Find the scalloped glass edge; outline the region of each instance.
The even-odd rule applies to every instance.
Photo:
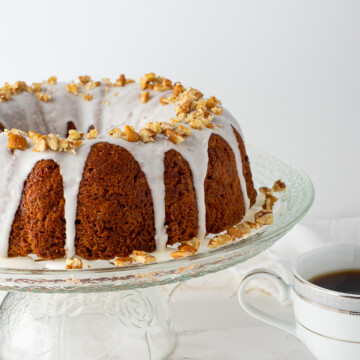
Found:
[[[186,258],[176,259],[154,263],[133,265],[129,267],[79,270],[32,270],[0,268],[0,289],[16,291],[55,292],[86,292],[109,291],[160,285],[180,281],[218,271],[247,260],[260,253],[271,246],[301,220],[312,206],[314,199],[314,187],[308,175],[298,168],[277,157],[263,152],[251,145],[247,145],[247,150],[250,161],[254,182],[257,189],[261,186],[270,186],[278,179],[282,179],[286,185],[286,192],[281,194],[279,198],[281,205],[278,210],[274,210],[274,223],[249,237],[204,253],[194,255]]]

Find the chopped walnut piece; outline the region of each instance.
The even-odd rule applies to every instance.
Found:
[[[125,85],[126,84],[130,84],[135,83],[135,80],[131,79],[126,79]]]
[[[272,189],[265,187],[261,187],[260,186],[259,191],[266,196],[268,194],[273,194],[273,189]]]
[[[185,89],[182,85],[182,84],[178,82],[179,83],[175,83],[173,89],[173,95],[178,96],[184,91],[185,91]]]
[[[113,136],[115,138],[120,138],[122,134],[121,130],[118,128],[114,128],[116,129],[113,129],[109,131],[109,135]]]
[[[38,152],[42,152],[46,150],[48,146],[46,139],[47,138],[41,137],[36,140],[35,145],[33,149],[33,151]]]
[[[74,129],[70,129],[69,132],[68,138],[69,140],[73,140],[73,141],[81,139],[84,135],[84,133],[80,132],[78,132],[78,131]]]
[[[205,126],[206,128],[213,129],[215,128],[213,123],[206,123]]]
[[[148,88],[149,81],[145,78],[140,78],[139,83],[139,84],[141,88],[142,89],[144,90]]]
[[[227,234],[229,234],[229,235],[240,239],[241,238],[245,235],[244,234],[242,230],[240,228],[236,227],[232,227],[228,229],[227,230]]]
[[[148,101],[149,97],[149,91],[142,91],[140,94],[140,100],[142,103],[146,103]]]
[[[82,98],[86,101],[91,101],[93,98],[93,96],[89,93]]]
[[[81,84],[86,85],[90,80],[91,82],[91,77],[87,75],[83,76],[79,76],[78,78],[79,78]]]
[[[190,245],[184,244],[180,244],[182,245],[179,245],[178,249],[179,251],[190,252],[191,254],[195,254],[196,253],[198,249]]]
[[[126,125],[124,133],[122,133],[122,137],[128,141],[131,142],[136,142],[140,140],[140,135],[136,132],[135,131],[133,126]]]
[[[45,102],[49,102],[51,99],[51,95],[46,94],[42,92],[38,92],[37,95],[37,96],[41,101]]]
[[[190,136],[192,133],[191,129],[180,124],[179,124],[176,130],[177,133],[182,136]]]
[[[286,191],[286,186],[281,180],[277,180],[274,184],[272,189],[273,189],[274,192],[281,192]]]
[[[165,133],[165,131],[169,129],[171,130],[173,127],[173,125],[169,123],[165,122],[148,122],[145,127],[146,129],[150,129],[154,131],[159,134],[161,133]]]
[[[77,85],[73,83],[69,83],[71,84],[66,84],[66,87],[67,91],[75,95],[78,95],[79,93],[79,89]]]
[[[53,76],[49,78],[47,82],[51,85],[56,85],[57,83],[57,77],[55,76]]]
[[[50,149],[54,151],[57,151],[59,147],[59,141],[58,137],[54,134],[51,134],[47,135],[47,143]]]
[[[114,86],[118,87],[122,87],[125,86],[126,82],[126,79],[124,74],[121,74],[117,80],[116,81],[114,85]]]
[[[170,129],[167,129],[165,133],[168,138],[175,144],[179,144],[185,141],[185,138],[179,134],[175,131]]]
[[[192,238],[194,239],[183,241],[182,240],[181,244],[190,246],[196,249],[197,250],[199,249],[200,245],[200,240],[196,238]]]
[[[10,133],[8,139],[8,148],[11,149],[16,149],[24,151],[26,149],[27,145],[27,141],[25,137],[21,135],[15,134]]]
[[[72,259],[66,259],[66,269],[81,269],[83,268],[83,264],[81,260],[79,258],[76,258]]]
[[[169,104],[169,100],[165,97],[160,97],[159,102],[160,100],[161,105],[162,105],[164,106]]]
[[[257,230],[261,228],[261,224],[254,222],[245,222],[248,223],[251,228],[252,229]]]
[[[193,129],[200,130],[204,128],[205,126],[204,122],[201,120],[197,120],[199,119],[191,121],[190,120],[189,124]]]
[[[151,142],[155,142],[155,138],[157,134],[156,132],[150,129],[141,129],[139,132],[140,137],[143,142],[146,143]]]
[[[154,81],[154,90],[157,91],[161,92],[174,89],[173,88],[172,86],[172,82],[164,77],[159,79],[157,77]]]
[[[86,138],[89,139],[93,139],[97,138],[98,134],[98,133],[97,129],[92,129],[87,133]]]
[[[222,115],[223,111],[223,109],[221,107],[217,106],[218,107],[214,107],[210,109],[211,112],[216,115],[220,115],[218,116]]]
[[[155,256],[150,255],[143,251],[138,251],[134,250],[131,255],[134,261],[134,262],[139,263],[145,264],[149,263],[153,263],[157,261]]]
[[[10,134],[13,134],[26,136],[27,134],[27,133],[19,129],[16,129],[14,128],[10,130],[6,129],[4,129],[4,132],[6,136],[10,136]]]
[[[193,253],[189,251],[175,251],[170,254],[172,258],[176,259],[177,258],[187,257],[193,255]]]
[[[210,240],[208,246],[209,248],[214,249],[221,246],[228,244],[235,241],[235,238],[232,236],[228,234],[222,234],[224,235],[220,235]]]
[[[119,267],[123,267],[132,265],[133,261],[134,260],[130,257],[118,257],[118,258],[114,260],[114,262],[115,266]]]
[[[144,75],[145,79],[149,81],[149,82],[153,82],[155,80],[156,76],[156,74],[152,72]]]
[[[85,89],[90,90],[100,86],[102,84],[99,81],[95,82],[91,80],[89,81],[85,84]]]
[[[271,211],[267,211],[261,210],[255,214],[255,221],[257,224],[264,225],[271,225],[273,222],[273,214]]]
[[[220,100],[219,100],[214,96],[211,97],[206,100],[206,107],[209,109],[213,109],[211,108],[217,107],[218,104],[222,104]]]
[[[271,211],[273,208],[274,203],[278,200],[278,198],[270,194],[266,194],[265,200],[262,206],[263,209],[269,211]]]

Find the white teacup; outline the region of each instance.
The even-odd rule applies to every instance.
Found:
[[[339,270],[354,269],[360,269],[360,246],[350,245],[335,245],[312,250],[299,257],[293,268],[294,281],[291,286],[287,285],[280,276],[270,270],[260,269],[251,272],[243,279],[239,289],[239,301],[243,308],[252,316],[286,331],[299,338],[319,360],[360,360],[360,295],[347,294],[329,290],[312,284],[308,280],[316,276]],[[246,298],[245,291],[246,285],[256,278],[266,278],[272,280],[279,289],[280,300],[288,300],[292,301],[295,318],[295,322],[288,322],[263,312],[250,304]]]

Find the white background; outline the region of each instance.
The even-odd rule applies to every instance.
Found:
[[[247,142],[286,159],[307,171],[315,183],[317,198],[309,217],[313,219],[348,217],[360,215],[360,143],[360,1],[175,1],[73,1],[0,1],[0,82],[20,80],[35,81],[55,75],[64,80],[70,80],[81,74],[90,74],[96,78],[109,76],[115,79],[121,72],[136,79],[146,72],[153,71],[202,90],[207,95],[217,95],[237,118],[243,129]]]

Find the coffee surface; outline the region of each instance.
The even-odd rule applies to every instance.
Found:
[[[331,290],[343,293],[351,294],[360,295],[360,269],[351,269],[349,270],[342,270],[318,275],[309,280],[312,283],[320,287]]]

